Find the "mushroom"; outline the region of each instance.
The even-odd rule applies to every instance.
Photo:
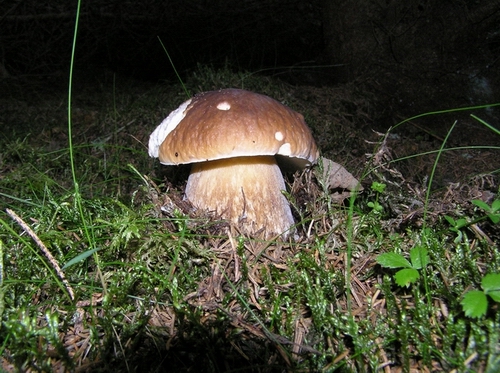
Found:
[[[299,170],[315,163],[319,155],[317,147],[303,116],[269,97],[240,89],[225,89],[197,94],[174,110],[151,134],[149,142],[149,155],[158,159],[164,165],[193,164],[185,192],[185,197],[196,208],[213,211],[223,218],[243,227],[246,232],[251,234],[263,229],[266,237],[276,234],[288,235],[294,221],[289,204],[282,191],[287,190],[277,160],[278,156],[284,165]]]

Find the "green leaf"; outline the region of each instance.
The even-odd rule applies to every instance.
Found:
[[[456,226],[456,222],[455,221],[452,217],[446,215],[444,216],[445,218],[452,227],[455,227]]]
[[[381,205],[376,201],[372,202],[368,202],[367,205],[375,211],[373,212],[381,212],[383,210],[383,206]]]
[[[494,212],[500,211],[500,199],[496,199],[495,202],[494,200],[491,206],[491,211]]]
[[[476,199],[471,201],[472,203],[473,204],[484,210],[488,212],[491,211],[491,207],[488,204],[481,200]]]
[[[487,215],[491,221],[495,224],[497,224],[500,220],[500,214],[496,213],[497,214],[489,213],[491,214],[487,214]]]
[[[457,236],[454,240],[454,243],[457,244],[461,243],[463,239],[463,235],[462,231],[458,230],[455,232],[457,232]]]
[[[382,266],[388,268],[412,268],[411,263],[400,254],[396,253],[385,253],[377,256],[376,261]]]
[[[497,212],[500,210],[500,199],[496,199],[498,200],[493,201],[492,205],[490,206],[483,201],[481,200],[472,200],[472,203],[477,206],[484,210],[487,214],[488,218],[495,224],[497,224],[500,220],[500,213]]]
[[[395,279],[396,283],[400,286],[408,286],[419,278],[419,273],[416,269],[412,268],[407,268],[409,269],[403,269],[399,271],[395,274]]]
[[[100,249],[98,248],[97,248],[90,250],[86,251],[81,254],[80,254],[69,261],[61,268],[64,269],[72,265],[79,263],[79,262],[84,260],[91,255]]]
[[[461,218],[456,220],[449,216],[445,215],[445,218],[452,227],[450,230],[455,231],[456,231],[468,225],[469,224],[466,218]]]
[[[467,226],[469,223],[466,218],[463,218],[456,220],[456,224],[455,228],[460,229]]]
[[[426,267],[429,263],[430,259],[429,258],[427,249],[423,247],[414,247],[410,252],[410,256],[412,267],[416,269],[420,269]]]
[[[481,282],[481,286],[486,294],[490,296],[494,301],[499,302],[500,302],[500,274],[495,273],[491,273],[484,276]]]
[[[477,318],[484,316],[486,312],[488,304],[486,295],[482,291],[476,290],[471,291],[467,292],[461,302],[463,310],[468,317]]]
[[[383,193],[386,187],[386,184],[377,182],[373,182],[371,186],[371,189],[376,192],[379,193]]]
[[[500,290],[497,290],[486,293],[495,301],[495,302],[500,303]]]

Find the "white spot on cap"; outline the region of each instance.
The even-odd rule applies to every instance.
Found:
[[[290,143],[285,143],[281,145],[278,151],[278,154],[287,156],[291,156],[291,148]]]
[[[224,102],[220,102],[217,106],[217,109],[225,111],[229,110],[231,107],[231,105],[226,101],[222,101]]]
[[[173,131],[186,115],[186,110],[187,106],[191,103],[191,98],[182,104],[175,110],[170,113],[153,132],[150,136],[149,143],[149,156],[157,158],[159,155],[159,148],[169,133]]]
[[[275,133],[275,139],[278,141],[282,141],[284,138],[284,134],[283,136],[282,132],[279,131]]]

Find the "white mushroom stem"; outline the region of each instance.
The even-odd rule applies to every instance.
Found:
[[[267,237],[276,234],[289,235],[288,231],[294,222],[289,204],[282,192],[285,188],[283,177],[274,157],[270,156],[254,156],[250,157],[238,157],[193,164],[186,188],[185,196],[196,208],[213,211],[219,215],[237,225],[242,225],[247,232],[252,233],[264,227]]]

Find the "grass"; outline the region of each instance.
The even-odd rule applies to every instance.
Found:
[[[409,158],[392,161],[387,143],[389,133],[368,148],[374,155],[363,162],[365,191],[339,203],[332,192],[308,172],[288,178],[290,194],[298,218],[298,241],[265,240],[243,236],[208,215],[190,212],[181,199],[186,173],[181,169],[163,167],[147,157],[147,136],[168,112],[185,100],[185,90],[193,92],[233,86],[262,92],[298,108],[310,101],[294,98],[292,87],[270,78],[223,69],[201,67],[190,75],[183,87],[174,83],[140,88],[114,78],[93,95],[95,101],[83,106],[85,92],[75,92],[72,132],[49,129],[28,134],[3,135],[0,163],[0,299],[2,368],[7,371],[147,371],[267,372],[276,371],[376,372],[422,371],[495,372],[500,369],[500,315],[497,302],[489,302],[485,313],[471,318],[463,307],[464,295],[473,290],[496,291],[482,286],[486,274],[500,273],[498,222],[488,217],[498,215],[498,170],[493,169],[460,181],[463,187],[440,189],[432,183],[446,157],[446,143],[436,144],[431,178],[420,185],[406,180],[398,167]],[[316,134],[335,121],[308,109],[305,115]],[[26,234],[29,226],[54,258],[49,260],[37,243]],[[34,118],[21,110],[10,117],[27,126]],[[473,203],[469,190],[481,191],[488,203]],[[62,115],[55,109],[40,121],[48,123]],[[399,281],[401,268],[410,270],[410,281]],[[385,257],[399,258],[399,267],[379,259]],[[21,223],[6,213],[6,208],[19,215]]]

